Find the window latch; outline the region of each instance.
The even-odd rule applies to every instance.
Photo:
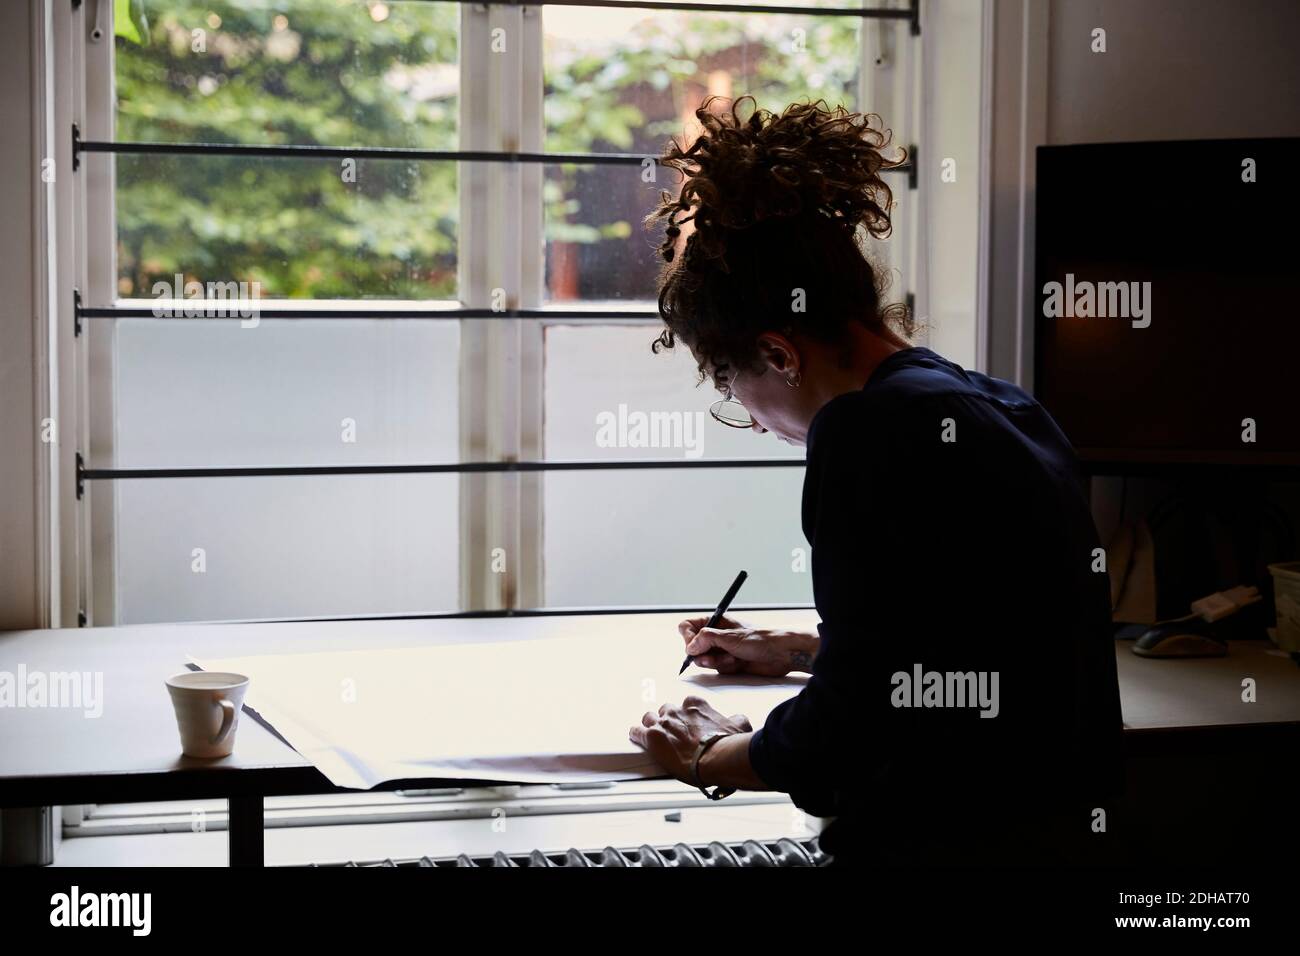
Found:
[[[95,10],[92,26],[89,32],[89,40],[94,43],[99,43],[103,38],[104,33],[102,25],[102,13],[104,5],[104,0],[94,0]]]

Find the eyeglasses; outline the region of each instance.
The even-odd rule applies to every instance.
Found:
[[[754,419],[739,401],[735,400],[733,396],[734,381],[739,377],[737,373],[731,377],[728,385],[725,398],[714,402],[710,408],[710,412],[715,419],[727,426],[738,428],[751,428],[754,423]]]

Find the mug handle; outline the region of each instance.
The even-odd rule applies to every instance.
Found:
[[[235,706],[229,699],[222,699],[215,702],[221,707],[223,712],[222,717],[222,722],[219,732],[211,739],[211,744],[215,745],[221,743],[229,734],[233,727],[236,711]]]

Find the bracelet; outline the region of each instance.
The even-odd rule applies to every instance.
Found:
[[[716,785],[711,793],[705,786],[699,777],[699,764],[706,750],[716,741],[733,734],[727,732],[715,732],[700,742],[694,755],[691,766],[691,781],[709,800],[719,800],[734,793],[736,788],[726,788]]]

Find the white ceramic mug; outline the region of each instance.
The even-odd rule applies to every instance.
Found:
[[[227,672],[186,671],[168,678],[166,683],[175,711],[183,752],[187,757],[216,758],[232,754],[242,703],[250,680],[245,675]]]

